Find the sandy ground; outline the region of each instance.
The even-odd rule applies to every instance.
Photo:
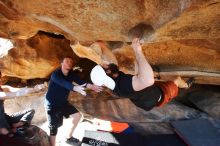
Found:
[[[83,121],[85,122],[80,122],[76,128],[73,134],[73,137],[77,138],[81,141],[84,135],[85,130],[88,130],[97,131],[97,127],[93,124],[89,123],[91,122],[87,122]],[[65,143],[65,134],[67,133],[68,127],[69,126],[71,121],[68,119],[64,119],[63,123],[63,127],[62,125],[58,130],[58,132],[56,142],[56,146],[70,146],[69,144]],[[49,132],[48,123],[46,122],[40,126],[43,130],[47,132],[48,136],[49,134]]]

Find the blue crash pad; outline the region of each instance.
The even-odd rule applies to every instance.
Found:
[[[218,131],[208,120],[204,119],[196,119],[192,120],[187,120],[171,122],[174,127],[176,132],[183,140],[187,145],[192,146],[220,146],[220,134]]]

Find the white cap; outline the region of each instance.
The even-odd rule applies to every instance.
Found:
[[[93,84],[100,86],[105,86],[112,90],[115,88],[115,81],[105,73],[104,69],[99,65],[96,65],[92,70],[90,74],[91,82],[92,80]]]

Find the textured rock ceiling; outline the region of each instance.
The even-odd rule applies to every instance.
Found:
[[[59,64],[59,60],[68,53],[76,58],[76,64],[79,59],[75,54],[79,56],[88,58],[99,63],[105,60],[111,62],[119,63],[120,69],[133,74],[133,67],[134,58],[132,50],[128,44],[131,40],[128,34],[133,31],[140,30],[143,32],[143,49],[146,57],[153,66],[159,68],[162,79],[166,79],[177,74],[187,77],[195,75],[197,83],[220,85],[220,0],[104,0],[39,0],[35,1],[23,0],[0,0],[0,37],[12,39],[15,45],[13,49],[9,51],[9,54],[0,60],[1,72],[5,75],[26,79],[39,78],[46,78]],[[97,40],[104,40],[108,45],[109,49],[102,49],[93,43],[92,47],[87,47]],[[75,43],[80,40],[80,44]]]

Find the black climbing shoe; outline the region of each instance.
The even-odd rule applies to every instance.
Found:
[[[66,143],[74,146],[79,146],[81,143],[79,140],[73,137],[70,138],[66,140]]]

